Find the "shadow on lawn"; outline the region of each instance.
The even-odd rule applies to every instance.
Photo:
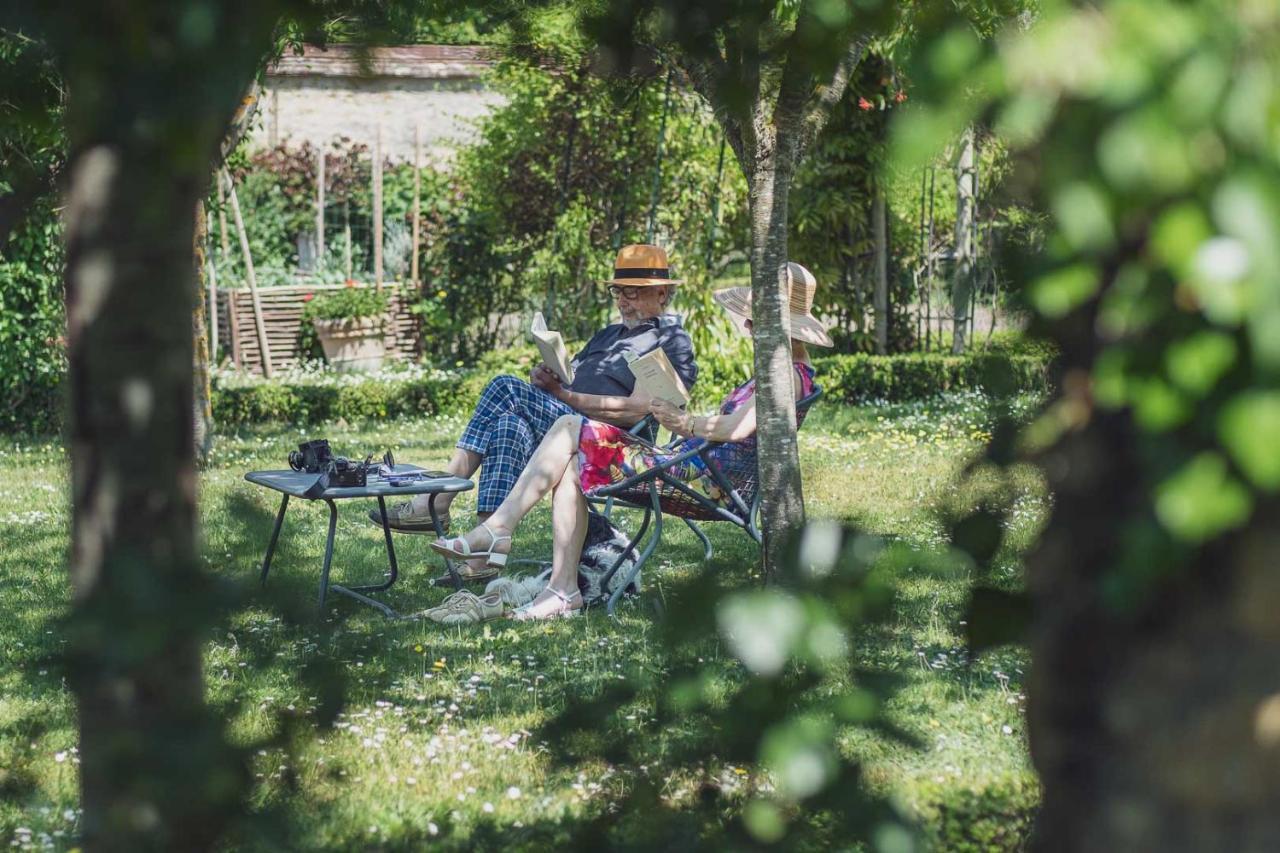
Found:
[[[41,783],[36,764],[48,758],[33,748],[52,732],[75,725],[72,717],[58,710],[65,708],[64,665],[61,657],[65,642],[59,627],[68,609],[67,538],[65,530],[51,523],[39,525],[0,525],[0,540],[11,543],[0,591],[5,617],[0,623],[0,662],[4,662],[0,680],[0,693],[7,699],[8,717],[0,727],[0,801],[22,802],[35,793]]]
[[[573,849],[692,849],[751,848],[778,843],[819,847],[861,839],[909,841],[912,829],[887,801],[866,791],[860,765],[838,749],[839,727],[860,726],[902,743],[919,746],[918,740],[883,717],[882,704],[899,686],[895,676],[858,666],[849,651],[859,631],[892,618],[896,574],[916,555],[912,548],[827,522],[814,524],[792,548],[790,566],[780,586],[767,589],[745,587],[740,577],[726,576],[717,560],[668,592],[667,615],[656,628],[665,659],[658,671],[640,671],[595,700],[569,705],[544,731],[555,747],[557,760],[567,765],[602,761],[611,766],[663,766],[661,779],[637,773],[618,808],[586,822],[573,837]],[[629,708],[653,707],[648,726],[632,729],[619,722]],[[711,666],[707,660],[722,641],[742,665]],[[672,780],[684,777],[685,796],[673,795]]]

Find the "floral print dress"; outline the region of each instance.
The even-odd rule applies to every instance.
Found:
[[[705,438],[686,438],[668,450],[656,451],[652,445],[616,426],[584,418],[580,436],[578,456],[581,486],[585,494],[591,494],[593,490],[616,483],[668,461],[676,455],[707,443]],[[707,452],[733,485],[742,492],[748,479],[754,482],[756,463],[756,437],[752,435],[742,441],[722,443]],[[671,475],[714,502],[726,508],[731,507],[731,500],[710,475],[702,458],[696,455],[668,471]],[[719,410],[720,414],[730,414],[752,397],[756,381],[752,379],[733,390],[724,400]],[[794,362],[803,398],[814,390],[814,367],[802,362]],[[676,497],[676,490],[665,484],[659,484],[663,504]]]

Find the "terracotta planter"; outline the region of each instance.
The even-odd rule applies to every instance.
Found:
[[[320,340],[327,361],[339,372],[373,372],[379,370],[385,357],[384,316],[331,320],[313,319],[312,323]]]

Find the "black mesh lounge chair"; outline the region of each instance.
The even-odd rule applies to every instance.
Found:
[[[676,454],[663,464],[616,483],[593,490],[591,499],[597,502],[604,501],[607,509],[620,506],[644,510],[644,517],[640,527],[623,554],[604,576],[601,600],[607,595],[607,612],[612,615],[618,601],[661,541],[664,514],[683,519],[703,542],[707,558],[711,552],[710,542],[694,522],[727,521],[739,527],[758,544],[763,540],[756,521],[759,507],[758,473],[754,454],[744,456],[730,469],[723,468],[708,451],[719,444],[710,442],[680,452],[681,439],[663,449]],[[726,508],[699,493],[670,473],[671,469],[696,456],[701,458],[709,474],[730,499],[730,506]],[[634,551],[652,523],[653,531],[634,563],[619,582],[615,577],[627,554]],[[800,425],[812,405],[823,393],[816,385],[813,392],[796,403],[797,419]]]

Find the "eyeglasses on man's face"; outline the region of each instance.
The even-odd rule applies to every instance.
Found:
[[[636,286],[625,286],[611,285],[607,288],[611,296],[616,299],[620,296],[624,297],[629,300],[634,300],[640,296],[644,288]]]

